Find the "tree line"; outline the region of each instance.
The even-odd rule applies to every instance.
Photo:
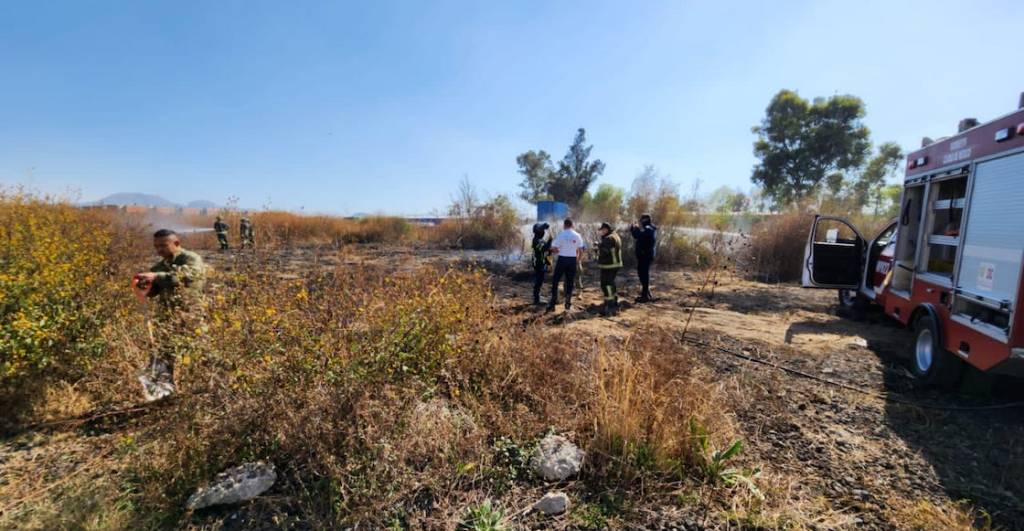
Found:
[[[520,184],[522,190],[520,197],[528,202],[534,203],[544,200],[562,201],[573,207],[578,207],[591,186],[604,171],[606,165],[599,159],[589,160],[593,146],[586,144],[586,133],[584,128],[579,128],[564,158],[554,165],[549,154],[544,150],[528,151],[519,155],[516,159],[520,173],[525,177]]]
[[[901,187],[886,184],[900,169],[905,154],[898,144],[887,141],[873,147],[869,128],[863,122],[867,112],[863,100],[850,94],[806,99],[791,90],[781,90],[770,100],[761,123],[751,128],[756,137],[752,148],[758,160],[750,176],[756,187],[751,193],[723,186],[715,190],[702,201],[698,197],[700,182],[696,181],[689,197],[681,200],[678,188],[669,178],[660,176],[654,166],[648,166],[638,175],[629,192],[604,182],[591,194],[590,189],[605,171],[605,162],[592,156],[593,146],[587,143],[586,129],[579,128],[563,158],[557,162],[543,149],[526,151],[516,157],[518,171],[522,176],[520,198],[531,203],[546,200],[565,202],[576,212],[588,212],[601,219],[615,219],[636,209],[638,202],[632,198],[674,195],[681,210],[727,213],[745,212],[751,209],[780,211],[804,205],[883,215],[894,209]]]
[[[781,90],[771,99],[761,123],[751,129],[755,135],[754,154],[759,160],[752,173],[752,180],[779,210],[813,200],[846,206],[850,210],[871,209],[878,216],[898,198],[900,186],[886,184],[887,179],[899,170],[905,153],[895,142],[884,142],[873,149],[869,129],[863,122],[866,112],[865,104],[860,98],[850,95],[838,95],[807,100],[791,90]]]

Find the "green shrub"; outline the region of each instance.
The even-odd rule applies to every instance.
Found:
[[[433,230],[433,239],[438,243],[447,247],[478,250],[487,249],[507,249],[521,243],[522,236],[519,228],[520,224],[518,215],[507,196],[499,195],[478,207],[470,202],[468,206],[460,205],[453,205],[450,210],[452,217],[446,220]]]
[[[106,264],[108,248],[114,240],[109,218],[101,210],[79,210],[67,203],[23,193],[0,192],[0,381],[9,385],[40,370],[83,363],[102,350],[103,343],[98,333],[108,312],[102,298],[112,287]]]
[[[506,518],[504,511],[493,506],[491,500],[485,500],[484,502],[469,509],[463,521],[459,524],[458,529],[461,531],[502,531],[510,528],[505,522]]]

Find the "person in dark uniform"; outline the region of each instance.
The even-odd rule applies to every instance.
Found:
[[[615,283],[615,277],[622,266],[621,251],[621,240],[609,223],[602,223],[599,229],[600,239],[597,245],[598,253],[598,266],[600,270],[600,285],[604,298],[603,315],[615,315],[618,311],[617,289]]]
[[[650,214],[642,214],[638,224],[634,223],[631,227],[631,234],[635,240],[635,252],[637,260],[637,270],[642,289],[641,294],[635,301],[639,303],[647,303],[653,300],[650,290],[650,268],[655,256],[657,226],[653,225]]]
[[[229,228],[228,224],[224,222],[222,216],[217,216],[213,227],[217,237],[221,250],[226,250],[229,248],[228,239],[228,234]]]
[[[545,274],[549,268],[550,258],[549,258],[552,240],[552,237],[549,233],[545,238],[545,234],[549,228],[549,223],[537,223],[533,225],[533,237],[531,245],[532,253],[532,265],[534,273],[533,298],[533,305],[539,305],[543,304],[540,298],[540,292],[543,285]]]

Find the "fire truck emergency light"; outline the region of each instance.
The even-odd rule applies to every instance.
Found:
[[[1024,123],[1018,124],[1018,125],[1015,133],[1019,136],[1024,136]]]

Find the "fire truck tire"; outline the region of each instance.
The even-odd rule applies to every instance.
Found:
[[[954,388],[959,383],[963,367],[962,362],[951,353],[945,350],[941,344],[938,325],[930,314],[924,314],[916,320],[914,328],[915,333],[911,351],[911,367],[919,382],[925,387],[936,387],[947,390]]]

